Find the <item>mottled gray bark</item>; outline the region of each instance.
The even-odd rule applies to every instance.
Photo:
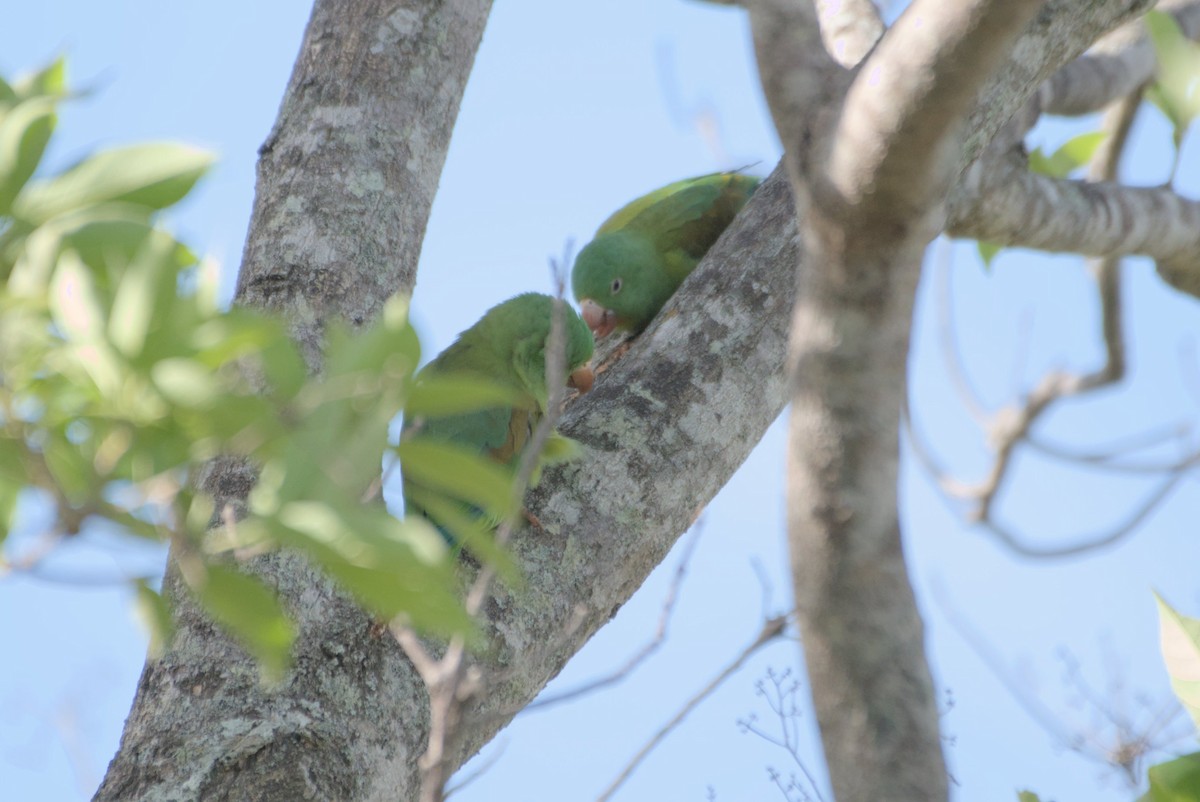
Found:
[[[1053,69],[1138,8],[1138,3],[1043,3],[1038,0],[977,0],[953,4],[915,0],[872,49],[866,39],[874,29],[870,9],[852,4],[818,4],[822,14],[802,0],[754,0],[748,3],[764,90],[784,146],[807,259],[799,268],[788,358],[792,405],[788,453],[788,525],[793,583],[809,681],[835,797],[842,800],[938,800],[949,796],[933,684],[924,651],[923,626],[905,566],[897,504],[899,422],[906,386],[907,354],[914,298],[925,246],[944,228],[947,195],[1008,119]],[[868,54],[847,73],[815,47],[818,19],[840,64],[848,51]],[[1148,247],[1147,237],[1131,235],[1132,221],[1109,219],[1110,235]],[[1141,208],[1142,229],[1151,228]],[[1091,38],[1072,38],[1090,29]]]
[[[260,151],[256,197],[236,293],[237,303],[285,314],[312,367],[317,365],[323,324],[333,318],[356,327],[373,320],[387,296],[413,288],[423,236],[463,92],[491,3],[487,0],[358,0],[342,2],[318,1],[315,8],[276,123]]]
[[[237,302],[284,315],[312,367],[318,366],[323,324],[336,319],[356,327],[371,320],[391,293],[412,288],[420,246],[460,101],[490,7],[490,0],[317,0],[274,131],[262,148],[254,213],[237,290]],[[252,568],[278,591],[299,626],[294,671],[278,688],[261,686],[256,666],[197,610],[170,572],[164,586],[177,604],[177,636],[166,656],[145,668],[119,750],[96,797],[100,800],[394,800],[413,783],[428,721],[424,687],[412,673],[394,641],[294,553],[278,553],[255,561]],[[211,466],[203,483],[225,501],[243,498],[254,478],[245,463],[223,460]]]
[[[1132,187],[1111,183],[1058,179],[1030,172],[1019,154],[989,154],[968,170],[950,198],[947,234],[993,242],[999,245],[1028,247],[1093,256],[1147,255],[1158,261],[1161,275],[1183,291],[1200,296],[1200,202],[1184,198],[1168,187]]]

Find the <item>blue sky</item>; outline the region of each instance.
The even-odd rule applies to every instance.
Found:
[[[516,0],[496,4],[471,78],[424,244],[413,315],[432,354],[494,303],[518,292],[549,288],[547,263],[570,237],[579,246],[611,211],[640,193],[682,177],[754,163],[765,174],[780,151],[757,86],[745,19],[739,12],[691,2],[550,3]],[[1027,714],[996,676],[1001,672],[1070,732],[1104,732],[1062,679],[1061,651],[1076,655],[1096,692],[1114,707],[1134,709],[1137,696],[1168,699],[1150,590],[1155,587],[1184,612],[1200,616],[1195,525],[1200,499],[1195,480],[1187,480],[1133,537],[1102,553],[1073,561],[1030,561],[1015,556],[950,514],[915,461],[906,458],[901,485],[907,544],[940,688],[954,697],[942,720],[958,799],[1015,800],[1015,790],[1028,787],[1051,799],[1123,800],[1134,797],[1111,771],[1076,757]],[[146,139],[178,139],[213,148],[222,159],[210,178],[167,220],[184,239],[221,262],[232,287],[252,200],[255,154],[275,116],[309,11],[302,3],[188,3],[47,1],[10,8],[0,32],[0,67],[7,76],[66,52],[75,84],[94,90],[63,113],[52,159],[63,165],[96,146]],[[709,509],[665,646],[644,668],[613,690],[516,720],[484,754],[504,749],[492,769],[460,794],[462,800],[593,799],[653,732],[755,635],[765,603],[756,565],[769,580],[772,610],[788,607],[782,490],[784,425],[779,421]],[[10,577],[0,581],[0,633],[10,658],[0,662],[0,775],[12,799],[70,801],[90,796],[115,748],[142,664],[145,644],[123,588]],[[1086,268],[1078,259],[1007,251],[985,272],[969,243],[939,245],[949,251],[958,335],[972,379],[993,408],[1008,403],[1049,368],[1091,369],[1099,360],[1098,314]],[[1083,447],[1102,446],[1159,426],[1200,420],[1197,302],[1162,288],[1145,260],[1130,260],[1122,276],[1129,299],[1131,377],[1125,386],[1054,412],[1041,431],[1050,439]],[[753,689],[766,670],[801,666],[798,645],[790,640],[769,647],[733,678],[656,751],[616,799],[652,799],[736,800],[782,798],[767,779],[766,766],[793,771],[789,756],[735,725],[753,711],[768,725],[769,713]],[[1043,543],[1063,542],[1122,516],[1152,482],[1059,466],[1025,454],[1001,516]],[[914,414],[944,461],[968,479],[988,466],[982,436],[952,389],[937,341],[935,259],[921,287],[912,358]],[[562,689],[620,664],[652,635],[679,549],[554,683]],[[58,576],[111,574],[161,560],[161,555],[110,539],[86,538],[52,562]],[[1154,111],[1146,111],[1136,128],[1129,180],[1151,185],[1166,179],[1170,134]],[[1185,144],[1183,189],[1196,196],[1195,138]],[[807,714],[804,722],[806,766],[820,775],[819,749]],[[1056,144],[1081,127],[1054,123],[1036,132],[1035,141]],[[990,668],[951,620],[962,621],[994,654]],[[1177,752],[1195,748],[1187,737],[1173,744]]]

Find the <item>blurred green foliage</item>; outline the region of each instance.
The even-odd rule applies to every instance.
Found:
[[[222,310],[195,253],[156,222],[157,213],[184,198],[214,161],[208,152],[177,144],[153,143],[101,150],[62,171],[48,172],[42,163],[63,103],[71,99],[61,59],[21,81],[0,83],[0,548],[13,528],[52,509],[52,522],[40,538],[53,546],[106,522],[131,536],[169,542],[181,576],[202,606],[257,658],[267,675],[278,677],[287,667],[295,628],[274,590],[238,566],[238,557],[282,545],[303,551],[381,621],[402,617],[418,629],[435,635],[471,634],[474,628],[458,597],[454,551],[425,519],[398,520],[378,501],[390,422],[406,407],[421,350],[403,299],[393,299],[375,324],[357,333],[331,326],[321,376],[313,380],[281,322],[247,309]],[[447,456],[413,442],[400,446],[405,466],[432,478],[442,501],[464,499],[503,518],[512,512],[512,478],[478,455]],[[242,520],[215,505],[195,484],[198,468],[219,455],[248,459],[259,476]],[[412,397],[420,415],[454,414],[497,398],[490,389],[427,386]],[[169,605],[144,578],[130,578],[155,651],[165,647],[173,629]],[[489,532],[474,532],[472,550],[484,560],[503,559]],[[0,575],[27,567],[10,547],[0,552]]]

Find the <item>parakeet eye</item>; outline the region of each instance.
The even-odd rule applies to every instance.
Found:
[[[620,278],[616,278],[612,281],[611,288],[611,293],[615,295],[620,292],[622,285],[622,281]]]

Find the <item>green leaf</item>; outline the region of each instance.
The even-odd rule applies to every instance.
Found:
[[[252,518],[238,526],[239,531],[247,528],[246,537],[258,539],[269,537],[287,545],[301,548],[316,559],[331,576],[377,617],[387,620],[403,613],[416,628],[444,635],[473,633],[474,625],[460,602],[454,564],[444,540],[430,527],[396,519],[380,506],[364,506],[355,499],[340,505],[301,500],[285,503],[275,517]],[[255,525],[269,529],[269,534],[255,531]]]
[[[565,463],[579,458],[582,454],[582,448],[578,442],[553,432],[547,439],[539,459],[539,465],[543,467]]]
[[[1069,159],[1075,164],[1081,166],[1091,161],[1097,149],[1107,138],[1107,132],[1097,131],[1079,135],[1069,140],[1056,151]]]
[[[179,406],[210,410],[220,395],[219,379],[202,364],[194,360],[182,358],[160,360],[151,371],[155,385],[167,399]]]
[[[1200,799],[1200,753],[1194,753],[1151,767],[1148,771],[1150,790],[1141,798],[1149,802],[1195,802]]]
[[[175,143],[151,143],[102,151],[87,158],[58,176],[29,185],[14,204],[13,216],[35,225],[80,208],[117,201],[161,209],[176,203],[186,195],[215,160],[209,152]]]
[[[1200,620],[1180,615],[1156,593],[1160,622],[1160,639],[1164,662],[1171,680],[1172,688],[1197,727],[1200,727]]]
[[[101,304],[91,272],[72,254],[67,253],[58,260],[51,287],[50,310],[55,325],[71,346],[63,354],[90,377],[102,394],[113,399],[119,392],[121,381],[120,367],[104,336],[105,311]]]
[[[1018,792],[1018,798],[1019,802],[1040,802],[1040,797],[1035,793],[1027,790]]]
[[[274,394],[279,398],[289,400],[295,397],[303,387],[308,378],[308,368],[302,356],[291,339],[281,335],[263,349],[261,354],[264,368]]]
[[[59,260],[51,285],[50,309],[56,326],[70,340],[89,343],[102,337],[105,313],[101,306],[92,273],[79,259],[66,258]]]
[[[162,318],[171,316],[173,310],[186,304],[177,295],[178,256],[181,246],[173,238],[161,231],[148,228],[140,248],[117,282],[108,327],[109,340],[128,357],[136,357],[141,353],[149,333]]]
[[[21,487],[28,482],[25,460],[26,447],[21,440],[7,435],[0,436],[0,483],[10,483],[15,486]]]
[[[5,478],[0,478],[0,549],[12,528],[22,488],[19,484]],[[0,555],[0,562],[4,559]]]
[[[420,416],[429,418],[446,417],[502,406],[515,406],[520,400],[519,394],[512,390],[501,386],[480,377],[467,374],[424,375],[410,388],[404,411],[407,418]]]
[[[986,269],[990,269],[992,261],[1004,246],[982,240],[977,242],[977,246],[980,258],[983,262]]]
[[[1029,167],[1031,171],[1056,178],[1064,178],[1088,162],[1107,135],[1105,132],[1093,132],[1075,136],[1047,157],[1038,147],[1029,155]]]
[[[497,543],[494,536],[495,523],[469,511],[461,504],[455,502],[436,492],[416,486],[408,486],[405,493],[406,503],[420,510],[452,537],[453,541],[472,553],[479,561],[491,565],[503,581],[513,586],[521,581],[520,573],[510,554]],[[413,510],[406,511],[406,520],[415,525],[421,525],[425,523],[419,515],[413,515]]]
[[[111,203],[91,207],[54,221],[63,229],[65,243],[76,250],[85,263],[116,281],[122,278],[127,267],[147,251],[171,273],[170,289],[172,297],[175,293],[175,274],[198,261],[196,255],[166,232],[152,226],[144,207],[123,203]]]
[[[56,123],[56,101],[49,98],[35,98],[23,102],[0,115],[0,216],[8,215],[15,199],[35,171],[41,160]]]
[[[514,478],[511,470],[490,460],[476,452],[451,443],[437,441],[418,436],[402,442],[396,447],[406,482],[413,482],[463,500],[483,510],[497,520],[503,520],[516,511],[513,495]]]
[[[1170,14],[1158,11],[1149,11],[1145,17],[1145,24],[1155,49],[1158,61],[1157,81],[1147,96],[1164,112],[1175,128],[1175,139],[1177,147],[1182,140],[1183,133],[1200,111],[1200,48],[1183,34],[1177,22]]]
[[[291,663],[291,647],[295,637],[294,626],[285,615],[275,593],[259,580],[235,569],[221,564],[211,563],[206,566],[206,579],[192,588],[199,602],[212,617],[225,628],[258,660],[265,676],[272,680],[280,680]]]
[[[480,646],[481,640],[476,623],[467,615],[458,598],[446,585],[432,583],[430,574],[411,568],[399,571],[362,567],[339,561],[330,562],[322,561],[324,568],[365,607],[381,619],[390,620],[403,615],[416,629],[443,636],[464,635],[472,646]]]
[[[1042,174],[1057,178],[1065,177],[1076,166],[1062,158],[1056,159],[1057,153],[1047,156],[1038,146],[1028,155],[1028,165],[1031,172]]]
[[[48,97],[62,98],[66,93],[67,84],[66,77],[66,58],[61,56],[48,65],[35,73],[23,76],[13,83],[12,90],[18,98]]]
[[[57,486],[72,504],[82,504],[91,494],[94,474],[89,463],[77,446],[69,441],[61,431],[53,431],[48,434],[42,447],[44,460]]]
[[[139,619],[149,635],[149,657],[154,660],[160,658],[173,638],[175,629],[170,606],[161,594],[148,586],[144,580],[139,579],[134,582],[136,592],[135,609]]]

